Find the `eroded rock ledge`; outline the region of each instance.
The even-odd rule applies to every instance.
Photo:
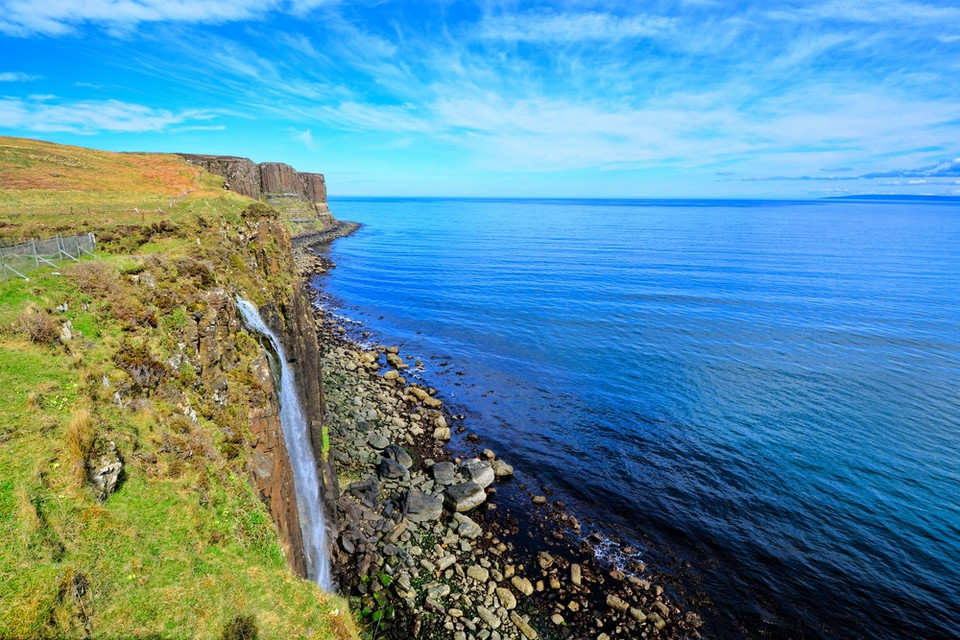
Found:
[[[314,205],[317,211],[327,211],[327,196],[324,175],[317,173],[298,172],[288,164],[271,162],[257,164],[247,158],[231,156],[188,154],[178,154],[188,162],[202,167],[212,173],[222,176],[225,180],[224,188],[255,199],[264,200],[287,198],[295,198]]]

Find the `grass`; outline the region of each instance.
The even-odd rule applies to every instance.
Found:
[[[0,235],[77,223],[96,232],[100,249],[97,256],[57,270],[51,267],[32,272],[30,283],[18,279],[0,284],[0,535],[0,638],[237,638],[256,630],[261,637],[357,638],[356,626],[343,601],[289,572],[277,529],[248,479],[245,440],[246,403],[263,395],[247,371],[258,351],[236,334],[227,378],[233,403],[220,408],[212,398],[200,373],[183,354],[195,313],[206,313],[218,287],[261,303],[288,289],[295,276],[284,243],[274,240],[269,211],[248,210],[249,200],[206,187],[220,182],[172,156],[112,154],[3,137],[0,143],[0,205],[15,198],[39,208],[66,200],[118,202],[145,194],[163,198],[188,183],[197,189],[158,225],[129,213],[83,215],[79,221],[51,215],[28,221],[7,221]],[[85,479],[87,461],[113,441],[125,464],[118,490],[99,505]],[[59,330],[68,320],[73,326],[73,340],[35,339],[22,319],[27,311]],[[224,323],[219,340],[229,340],[231,328]],[[195,409],[196,421],[184,416],[184,406]]]

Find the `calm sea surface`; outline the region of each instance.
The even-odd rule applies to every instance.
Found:
[[[960,204],[820,202],[381,199],[332,199],[334,215],[366,224],[355,236],[337,241],[331,251],[340,266],[321,282],[343,314],[366,325],[377,341],[400,344],[427,364],[423,375],[468,413],[467,427],[535,481],[545,484],[602,534],[609,527],[653,557],[665,548],[683,563],[715,605],[706,615],[712,637],[779,638],[960,638]]]

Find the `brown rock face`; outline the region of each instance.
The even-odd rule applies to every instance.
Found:
[[[267,325],[282,338],[289,362],[297,381],[307,418],[310,422],[310,435],[317,466],[320,490],[327,514],[331,516],[336,513],[335,504],[339,496],[339,489],[333,458],[323,451],[323,420],[325,404],[321,384],[322,376],[320,356],[312,312],[299,280],[295,280],[287,297],[264,305],[259,311]],[[292,254],[292,248],[289,237],[281,224],[264,220],[260,224],[260,236],[273,237],[279,245],[282,252]]]
[[[306,577],[306,560],[304,554],[291,465],[288,457],[279,416],[279,405],[267,359],[264,353],[253,363],[252,372],[263,392],[264,402],[246,401],[249,435],[248,474],[280,531],[285,555],[292,570],[302,577]],[[190,316],[184,335],[188,355],[195,363],[203,388],[216,406],[225,407],[246,400],[230,388],[227,375],[239,364],[236,356],[237,332],[242,327],[235,304],[229,294],[220,287],[206,291],[206,307]]]
[[[270,162],[257,165],[247,158],[224,156],[180,154],[186,160],[224,178],[225,188],[255,199],[264,199],[270,197],[293,197],[318,205],[326,205],[326,191],[324,175],[315,173],[300,173],[288,164]]]
[[[261,181],[259,167],[249,159],[240,157],[184,154],[180,155],[192,164],[200,166],[213,173],[223,177],[229,189],[255,199],[261,199]]]
[[[248,411],[249,428],[252,439],[256,442],[251,458],[250,471],[256,486],[274,521],[279,527],[285,554],[291,567],[297,575],[306,576],[306,562],[303,550],[293,478],[279,417],[279,407],[275,401],[276,395],[268,362],[264,354],[257,362],[255,368],[258,381],[272,399],[265,407],[250,407]]]

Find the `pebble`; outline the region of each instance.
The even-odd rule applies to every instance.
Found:
[[[535,640],[538,636],[537,632],[522,618],[514,612],[510,612],[510,621],[515,625],[528,640]]]
[[[518,576],[514,576],[511,580],[511,582],[516,589],[525,595],[528,596],[532,595],[534,591],[534,587],[528,579]]]
[[[582,582],[581,566],[578,564],[573,564],[570,566],[571,574],[571,582],[577,586],[581,586]]]
[[[608,594],[606,601],[607,605],[613,609],[621,613],[626,613],[629,607],[629,605],[617,596],[612,594]]]
[[[475,580],[479,582],[486,582],[489,578],[489,571],[485,568],[478,565],[473,565],[467,568],[467,575]]]
[[[476,610],[485,625],[492,629],[496,629],[500,627],[502,621],[491,611],[483,606],[477,606]]]
[[[499,587],[495,590],[498,599],[503,607],[507,610],[511,610],[515,608],[517,604],[516,598],[512,592],[508,589]]]

